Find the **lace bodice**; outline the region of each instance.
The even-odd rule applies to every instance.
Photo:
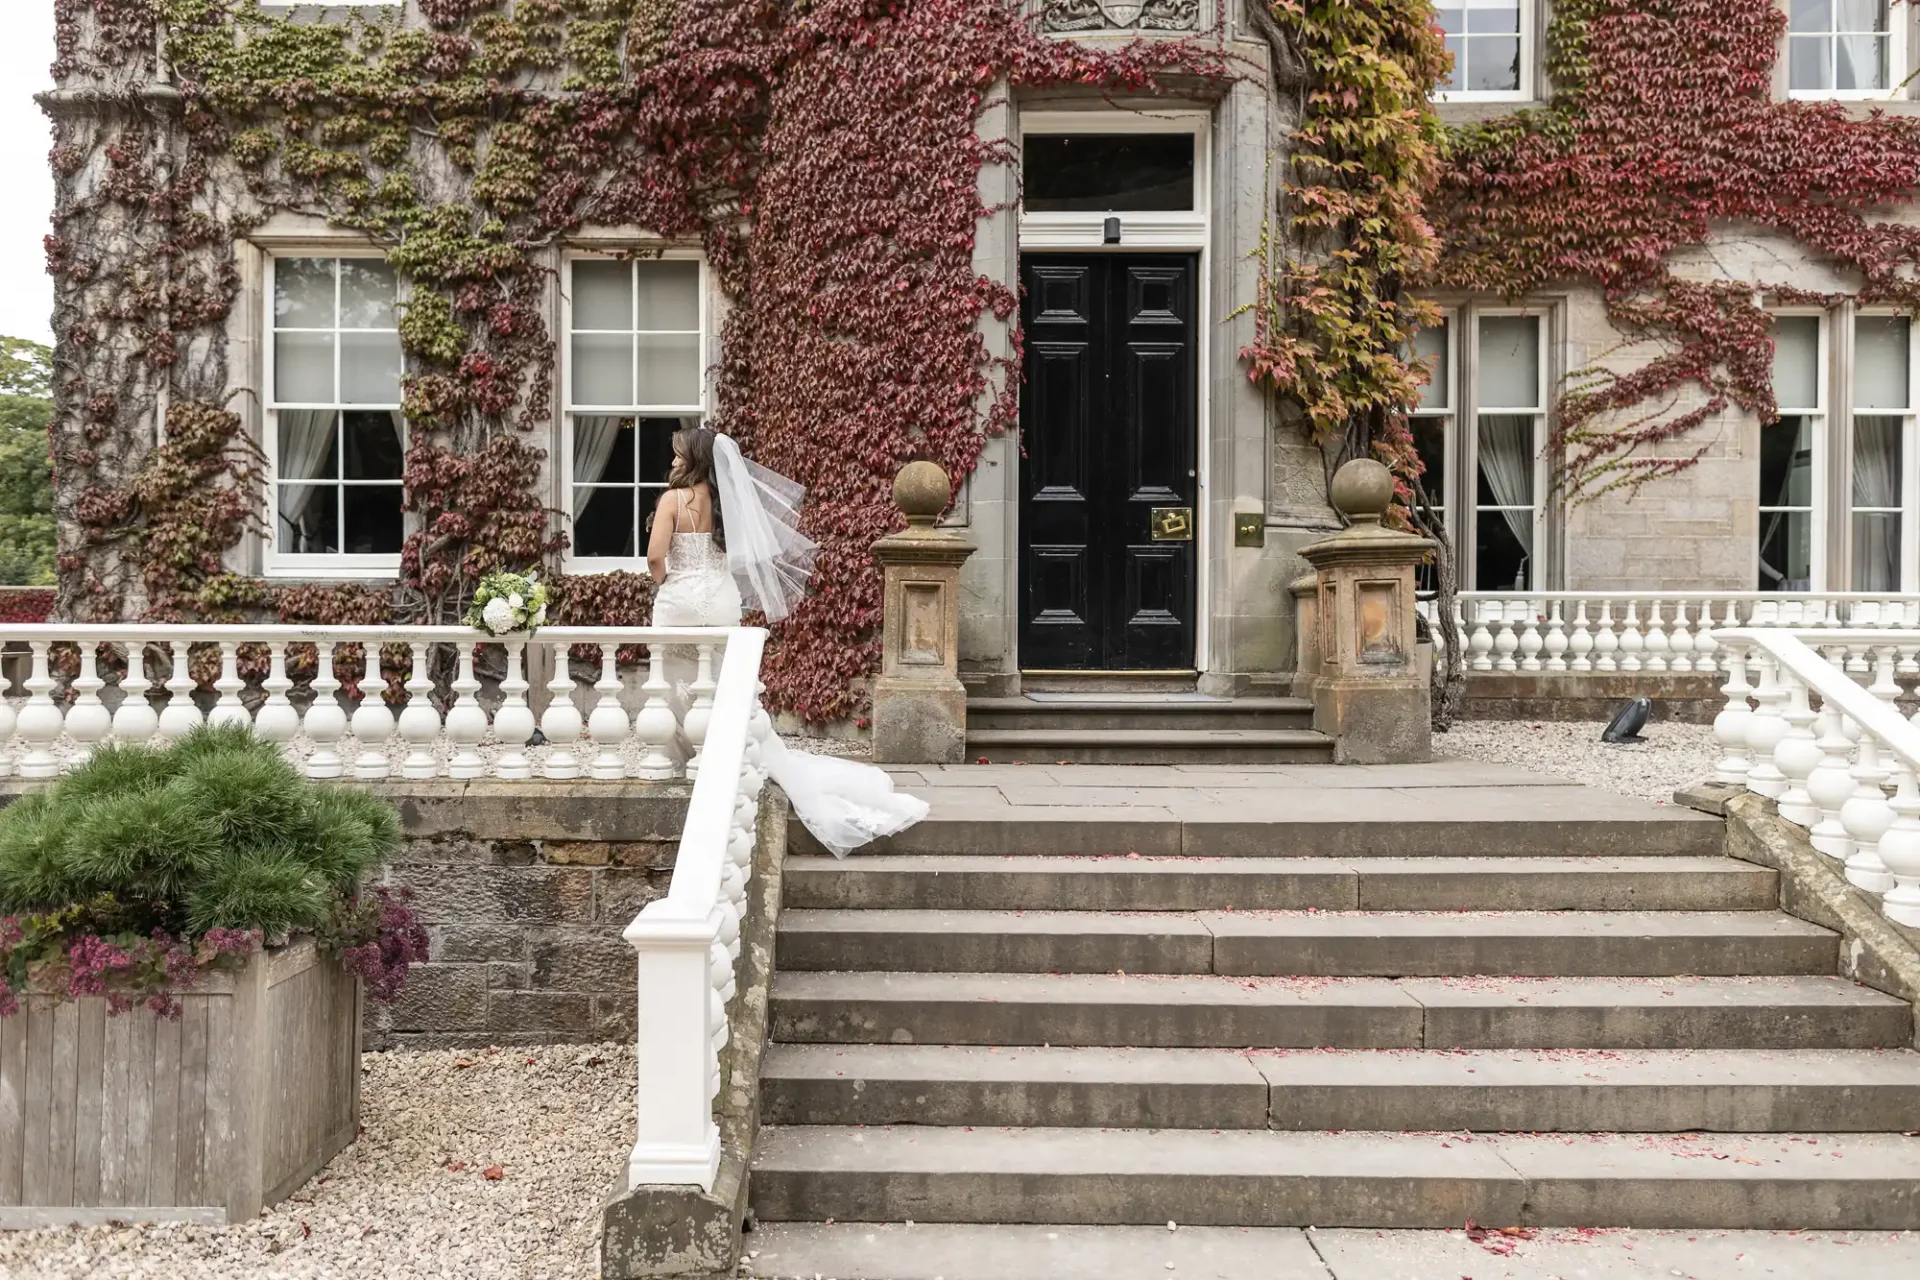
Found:
[[[669,575],[726,572],[728,567],[725,551],[715,545],[712,533],[675,532],[672,536],[666,561]]]

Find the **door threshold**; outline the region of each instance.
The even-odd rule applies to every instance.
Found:
[[[1108,679],[1155,679],[1186,678],[1197,679],[1200,673],[1195,669],[1138,670],[1132,669],[1111,670],[1099,669],[1021,669],[1021,677]]]

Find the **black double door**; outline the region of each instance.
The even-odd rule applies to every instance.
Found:
[[[1188,670],[1194,666],[1197,541],[1197,257],[1193,255],[1035,254],[1022,258],[1026,380],[1021,403],[1022,453],[1020,662],[1025,670]]]

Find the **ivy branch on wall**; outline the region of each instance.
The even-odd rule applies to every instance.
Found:
[[[61,607],[67,616],[452,620],[484,571],[554,561],[565,536],[542,496],[555,373],[544,254],[582,226],[638,227],[670,241],[698,241],[728,302],[713,424],[812,491],[804,521],[822,548],[813,596],[784,627],[766,669],[770,701],[815,721],[853,714],[876,657],[881,584],[868,547],[895,525],[891,480],[905,460],[930,456],[958,478],[972,471],[986,436],[1013,424],[1018,356],[994,358],[983,329],[1013,325],[1015,294],[974,270],[981,167],[1011,161],[1007,141],[979,137],[978,119],[1005,86],[1149,92],[1168,71],[1219,80],[1225,65],[1189,40],[1144,40],[1106,48],[1048,39],[1005,0],[832,0],[797,8],[727,0],[419,0],[428,28],[403,30],[392,11],[323,22],[266,14],[251,0],[59,0],[55,166],[61,190],[48,252],[63,350],[54,438],[62,520]],[[403,498],[411,517],[397,589],[275,586],[231,572],[226,554],[259,518],[263,462],[229,393],[226,327],[241,292],[234,243],[283,210],[318,216],[380,244],[400,277],[408,441]],[[557,618],[569,622],[640,623],[651,599],[644,576],[615,574],[559,580]]]

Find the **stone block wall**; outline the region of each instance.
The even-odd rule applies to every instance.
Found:
[[[385,883],[409,889],[431,939],[430,962],[413,970],[402,998],[392,1007],[369,1006],[368,1047],[427,1048],[630,1039],[636,1032],[635,956],[620,934],[641,908],[668,891],[690,787],[683,783],[419,783],[384,784],[402,817],[407,839],[399,857],[386,869]]]

